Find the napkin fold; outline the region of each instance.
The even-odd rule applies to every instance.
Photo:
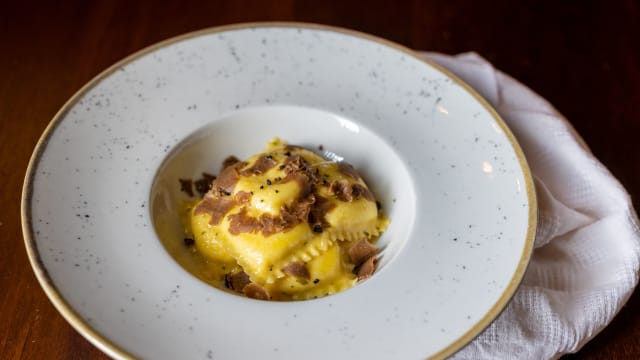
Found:
[[[475,53],[466,53],[454,57],[433,53],[420,53],[454,73],[478,91],[501,115],[512,131],[523,149],[533,175],[538,199],[539,213],[535,248],[527,271],[520,287],[509,304],[497,319],[473,341],[453,356],[454,359],[553,359],[578,350],[608,324],[627,301],[637,284],[640,259],[640,231],[637,218],[628,193],[612,175],[593,155],[569,122],[544,99],[514,79],[495,69],[492,65]]]

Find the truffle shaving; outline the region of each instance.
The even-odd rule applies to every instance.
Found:
[[[202,178],[198,179],[199,180],[194,181],[195,188],[201,198],[207,192],[211,189],[212,182],[216,179],[216,176],[206,173],[202,173]]]
[[[262,230],[263,227],[257,219],[249,216],[247,214],[246,208],[243,208],[237,213],[229,216],[230,223],[229,228],[229,232],[235,235],[243,233],[254,233]]]
[[[356,180],[360,179],[360,175],[358,173],[352,165],[344,161],[340,161],[342,162],[338,162],[338,168],[341,173],[352,178]]]
[[[226,167],[220,174],[212,183],[212,190],[215,194],[220,196],[229,195],[232,193],[235,186],[239,179],[238,169],[246,164],[243,162],[238,162],[233,165]]]
[[[308,219],[309,224],[314,224],[312,225],[321,224],[322,228],[326,228],[329,226],[325,219],[325,215],[334,208],[336,205],[327,199],[319,195],[315,195],[315,201],[311,207]]]
[[[253,175],[260,175],[265,173],[276,165],[276,161],[272,157],[268,155],[263,155],[258,158],[253,166],[241,171],[240,175],[244,176]]]
[[[357,267],[361,265],[370,258],[376,255],[378,251],[378,248],[367,240],[368,239],[364,237],[354,243],[348,250],[348,254],[350,258],[352,263]]]
[[[316,200],[315,196],[313,194],[309,194],[304,198],[293,202],[290,206],[281,208],[281,214],[282,218],[292,223],[309,222],[309,215],[311,211],[312,207]]]
[[[292,155],[287,158],[284,163],[285,167],[284,168],[285,174],[289,175],[288,174],[300,171],[305,171],[307,168],[307,163],[305,159],[300,155]]]
[[[240,204],[244,205],[248,205],[251,199],[252,195],[251,193],[244,191],[238,191],[235,195],[236,201]]]
[[[238,292],[242,292],[246,285],[248,285],[251,281],[249,277],[245,272],[241,271],[236,273],[230,273],[226,274],[224,279],[225,283],[225,287]]]
[[[304,197],[308,194],[313,190],[312,182],[314,178],[310,174],[303,172],[290,172],[283,180],[282,178],[282,183],[286,183],[291,181],[296,182],[299,186],[301,190],[300,197]]]
[[[358,280],[363,280],[368,278],[374,273],[377,260],[375,256],[371,256],[365,261],[357,268],[356,269],[356,275],[358,276]]]
[[[191,197],[195,194],[193,193],[192,180],[190,179],[179,179],[180,185],[180,190],[185,193],[189,196]]]
[[[307,268],[303,262],[292,262],[285,266],[282,270],[285,274],[297,277],[299,278],[310,279],[310,274]]]
[[[375,201],[375,198],[371,192],[365,187],[359,184],[351,184],[348,180],[341,180],[333,181],[330,185],[330,191],[332,191],[339,200],[347,202],[351,202],[357,198],[362,197],[370,201]]]
[[[211,215],[210,225],[217,225],[227,212],[233,208],[236,204],[234,200],[229,198],[215,198],[207,194],[204,199],[196,206],[194,210],[194,214],[203,214],[203,213]]]
[[[221,167],[221,171],[222,171],[228,167],[240,162],[240,160],[234,156],[232,155],[230,156],[228,156],[223,162]]]
[[[267,300],[271,299],[269,294],[265,288],[255,283],[248,283],[243,289],[244,294],[248,297],[251,298],[261,300]]]

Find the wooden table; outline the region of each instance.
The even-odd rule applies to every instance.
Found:
[[[14,1],[2,1],[0,8],[0,176],[2,180],[0,222],[0,359],[85,359],[106,357],[74,331],[55,310],[39,286],[29,265],[22,239],[19,210],[20,194],[27,163],[35,144],[48,122],[65,101],[87,81],[114,62],[139,49],[172,36],[206,27],[237,22],[268,20],[293,20],[337,25],[375,34],[414,48],[449,53],[475,51],[549,100],[571,121],[599,159],[618,177],[638,204],[640,200],[640,84],[640,2],[631,0],[610,2],[600,1],[588,2],[526,1],[522,3],[511,1],[473,2],[457,1],[306,1],[302,0],[185,2],[181,1],[50,1],[42,4]],[[566,358],[591,359],[640,359],[640,295],[637,290],[627,305],[607,328],[577,354]]]

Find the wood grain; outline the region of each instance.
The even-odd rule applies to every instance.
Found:
[[[275,20],[307,21],[347,27],[381,36],[413,48],[448,53],[475,51],[549,100],[570,120],[597,156],[628,189],[636,204],[640,199],[640,84],[640,2],[632,0],[609,1],[494,1],[490,2],[446,1],[306,1],[302,0],[264,1],[104,1],[20,2],[13,0],[0,3],[0,177],[2,181],[0,216],[0,359],[101,359],[107,357],[76,333],[55,310],[39,286],[28,263],[21,232],[19,206],[22,183],[29,157],[40,135],[49,121],[66,100],[85,83],[109,65],[139,49],[172,36],[207,27],[237,22]],[[640,295],[636,292],[611,325],[570,359],[640,359]]]

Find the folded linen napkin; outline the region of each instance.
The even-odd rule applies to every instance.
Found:
[[[640,253],[640,232],[636,215],[627,192],[605,167],[593,156],[586,145],[565,118],[541,97],[509,76],[495,69],[492,65],[475,53],[468,53],[453,57],[432,53],[420,53],[451,71],[478,91],[500,114],[513,132],[523,149],[533,174],[538,199],[539,215],[535,248],[526,274],[519,289],[501,315],[471,343],[454,355],[455,359],[555,359],[566,353],[577,351],[609,323],[629,298],[638,281]]]

